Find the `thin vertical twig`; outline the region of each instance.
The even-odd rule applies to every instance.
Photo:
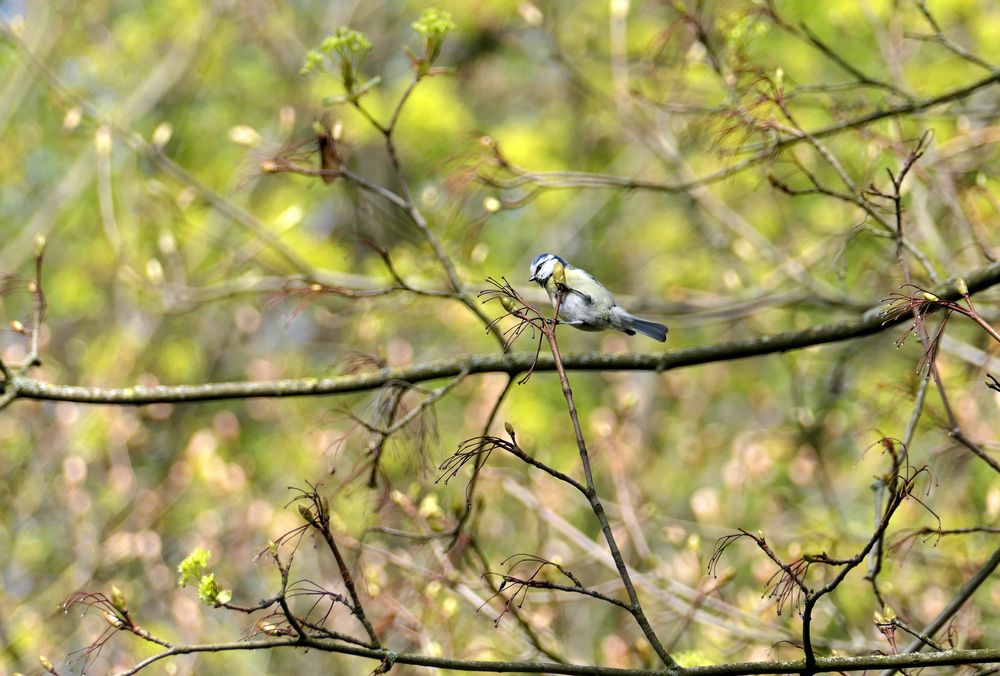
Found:
[[[485,456],[477,455],[474,463],[472,476],[466,489],[466,500],[462,511],[457,520],[449,545],[449,549],[455,546],[462,534],[471,516],[474,506],[473,499],[481,470],[486,460]],[[513,375],[508,375],[505,385],[494,402],[486,421],[483,434],[487,435],[494,422],[502,404],[513,385],[515,379]]]
[[[554,317],[551,322],[545,322],[542,329],[551,351],[573,428],[584,474],[586,487],[585,494],[598,521],[630,602],[629,609],[650,645],[664,664],[669,667],[673,667],[677,664],[664,647],[648,620],[640,603],[627,566],[625,562],[596,489],[589,454],[580,423],[571,387],[562,360],[556,337],[556,330],[563,293],[561,288],[557,290]]]
[[[348,566],[337,545],[330,529],[328,519],[324,519],[321,523],[320,531],[336,561],[344,584],[352,601],[352,609],[368,635],[372,645],[377,648],[382,646],[373,627],[366,615]]]
[[[34,278],[29,284],[33,299],[33,311],[30,342],[30,350],[24,364],[24,370],[41,364],[41,359],[39,353],[40,334],[45,315],[46,302],[42,286],[42,274],[45,240],[44,236],[38,235],[35,239]]]

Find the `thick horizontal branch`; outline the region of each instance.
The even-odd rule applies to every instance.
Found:
[[[204,652],[246,651],[294,647],[346,654],[398,664],[404,664],[468,672],[513,673],[539,673],[604,676],[721,676],[731,674],[770,674],[801,673],[805,668],[805,660],[737,663],[688,668],[660,669],[627,669],[585,665],[516,661],[487,661],[465,660],[394,652],[308,638],[299,640],[293,638],[264,641],[245,641],[230,643],[184,646],[178,646],[148,658],[127,673],[132,674],[156,661],[176,655]],[[1000,662],[1000,649],[931,652],[894,655],[872,655],[853,657],[818,658],[811,672],[850,672],[881,668],[916,668],[932,666],[948,666]]]
[[[321,396],[373,390],[393,381],[417,382],[455,377],[461,373],[504,373],[514,376],[527,372],[535,358],[534,352],[461,356],[408,366],[352,375],[250,382],[227,382],[172,386],[104,388],[54,385],[23,376],[13,376],[14,398],[66,401],[95,404],[138,405],[158,403],[178,403],[262,397]],[[586,353],[563,355],[563,361],[567,370],[586,371],[664,371],[684,367],[778,353],[872,335],[911,319],[911,314],[903,313],[887,318],[883,306],[871,308],[856,319],[733,342],[654,353]],[[971,294],[1000,283],[1000,262],[977,269],[964,277]],[[961,298],[953,279],[932,290],[941,298],[955,300]],[[555,371],[554,362],[550,356],[539,356],[534,371]]]

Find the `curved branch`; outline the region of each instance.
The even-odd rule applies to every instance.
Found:
[[[763,142],[740,150],[752,154],[723,168],[689,179],[676,182],[667,182],[631,178],[587,172],[532,172],[515,167],[515,177],[507,179],[493,176],[480,176],[486,183],[502,188],[514,188],[528,183],[551,189],[574,188],[605,188],[652,191],[671,194],[686,192],[694,188],[722,181],[746,169],[772,159],[775,153],[812,138],[820,139],[853,129],[860,128],[885,119],[922,112],[934,107],[966,98],[980,90],[1000,83],[1000,71],[995,71],[981,79],[941,94],[873,111],[855,118],[831,124],[811,132],[797,132],[779,140]]]
[[[371,390],[396,380],[412,383],[455,377],[466,370],[469,374],[490,373],[522,374],[534,367],[535,371],[555,371],[555,364],[551,356],[537,356],[533,353],[512,353],[505,355],[471,355],[354,375],[251,382],[227,382],[172,386],[106,388],[56,385],[17,375],[11,381],[0,381],[5,397],[14,391],[12,398],[64,401],[93,404],[138,405],[265,397],[322,396]],[[797,331],[792,331],[714,345],[693,347],[656,353],[582,353],[563,355],[566,370],[613,371],[617,370],[664,371],[684,367],[772,354],[872,335],[909,320],[911,316],[903,312],[886,318],[884,306],[870,308],[858,318]],[[971,295],[1000,283],[1000,266],[1000,262],[976,269],[964,277]],[[950,300],[962,298],[953,279],[933,289],[934,296]]]

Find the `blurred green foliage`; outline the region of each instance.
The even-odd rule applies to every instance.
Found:
[[[499,188],[474,180],[490,163],[489,136],[509,162],[527,172],[589,172],[677,184],[731,166],[791,123],[768,93],[780,89],[796,124],[815,129],[966,86],[988,72],[942,45],[914,2],[774,2],[787,27],[802,26],[876,84],[859,85],[847,68],[746,0],[699,3],[441,2],[436,14],[421,3],[46,2],[0,3],[6,25],[0,49],[0,272],[30,277],[34,236],[48,237],[43,277],[48,306],[37,378],[62,384],[116,387],[325,376],[353,372],[361,354],[394,366],[499,349],[477,318],[457,301],[403,293],[361,298],[291,293],[290,277],[318,272],[350,289],[392,284],[373,245],[389,250],[399,275],[422,289],[446,289],[447,279],[411,222],[376,195],[312,176],[264,173],[260,162],[288,155],[315,169],[313,123],[328,115],[348,167],[376,184],[399,191],[382,136],[356,109],[321,102],[369,85],[362,104],[384,126],[416,72],[427,74],[404,106],[394,135],[408,188],[472,294],[500,275],[527,293],[527,264],[538,251],[555,251],[601,279],[630,310],[671,324],[667,350],[747,338],[851,318],[900,288],[895,245],[853,202],[820,194],[790,197],[767,180],[808,188],[805,172],[845,193],[838,171],[806,142],[742,172],[693,191]],[[463,509],[468,470],[445,486],[434,469],[462,440],[480,434],[505,377],[468,377],[434,406],[432,418],[389,441],[376,488],[368,488],[368,437],[351,418],[376,416],[386,393],[120,408],[17,400],[0,418],[0,673],[34,669],[40,652],[60,664],[107,628],[98,615],[63,614],[57,604],[74,591],[120,589],[138,623],[179,643],[237,639],[249,621],[200,604],[191,589],[178,589],[174,572],[191,551],[213,551],[213,567],[191,578],[208,604],[226,594],[210,575],[231,584],[234,602],[251,604],[278,589],[278,573],[252,562],[270,541],[301,524],[287,487],[321,481],[373,616],[394,649],[485,659],[535,656],[510,616],[498,623],[476,559],[374,533],[371,525],[434,533]],[[903,436],[914,405],[922,348],[913,337],[897,348],[898,329],[857,341],[665,373],[571,373],[602,494],[634,569],[647,577],[639,592],[655,625],[686,665],[793,656],[800,622],[760,595],[775,567],[749,545],[729,549],[714,579],[705,570],[717,538],[741,528],[763,531],[780,554],[851,555],[872,531],[872,478],[887,471],[878,438]],[[822,139],[859,191],[882,188],[923,131],[933,131],[932,149],[908,179],[905,196],[907,234],[942,280],[996,260],[1000,139],[996,84],[957,101]],[[902,541],[907,528],[999,525],[1000,489],[994,472],[949,440],[941,401],[931,391],[909,455],[932,470],[922,502],[905,505],[894,528],[881,591],[912,626],[924,626],[997,543],[986,534]],[[480,478],[472,524],[492,570],[517,551],[558,560],[590,585],[618,594],[592,514],[577,494],[497,453]],[[632,667],[649,660],[628,617],[591,599],[530,593],[522,611],[546,643],[573,660]],[[525,451],[575,477],[580,463],[555,374],[539,373],[509,392],[491,430],[510,420]],[[955,317],[938,364],[965,432],[995,454],[997,399],[981,385],[984,366],[962,349],[994,350],[983,332]],[[887,647],[869,620],[878,605],[859,569],[816,617],[821,647],[860,654]],[[182,673],[287,673],[366,669],[354,658],[287,652],[184,657],[174,663]],[[989,0],[928,2],[947,37],[988,63],[1000,63],[1000,5]],[[960,646],[995,646],[1000,638],[1000,582],[992,580],[954,622]],[[658,350],[648,340],[562,331],[566,352]],[[119,635],[98,656],[96,671],[125,669],[153,650]],[[335,586],[337,567],[307,540],[295,555],[297,575]],[[0,297],[3,321],[30,321],[31,299],[23,290]],[[128,139],[133,132],[192,175],[183,181]],[[13,364],[25,355],[25,337],[7,330],[0,337],[0,357]],[[689,14],[701,5],[713,52],[698,40]],[[786,271],[790,260],[831,297],[822,297]],[[342,607],[333,616],[340,631],[359,629]],[[930,286],[929,271],[911,260],[915,281]],[[996,320],[995,292],[976,304]],[[216,206],[219,199],[249,215],[242,219]]]

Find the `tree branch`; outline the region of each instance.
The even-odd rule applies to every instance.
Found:
[[[469,374],[490,373],[522,374],[534,367],[534,371],[554,371],[556,367],[551,356],[531,353],[518,352],[505,355],[488,354],[470,355],[355,375],[248,382],[243,381],[171,386],[104,388],[56,385],[17,375],[7,385],[17,398],[117,405],[140,405],[156,403],[178,403],[263,397],[322,396],[371,390],[396,380],[412,383],[455,377],[466,370]],[[691,347],[656,353],[576,353],[562,356],[567,371],[664,371],[684,367],[772,354],[877,334],[912,318],[907,312],[885,317],[885,307],[880,305],[870,309],[857,318],[798,331],[792,331],[707,346]],[[964,276],[970,293],[975,293],[1000,284],[1000,266],[1000,261],[977,269]],[[963,297],[951,280],[931,290],[938,298],[953,300]]]
[[[853,129],[864,127],[875,122],[903,115],[909,115],[969,97],[977,91],[1000,83],[1000,71],[995,71],[983,78],[964,86],[937,95],[881,109],[805,133],[794,134],[778,140],[768,141],[740,149],[739,152],[748,152],[752,154],[723,168],[683,181],[671,182],[626,178],[617,176],[584,172],[529,172],[507,163],[506,168],[513,170],[514,178],[506,179],[495,176],[479,176],[482,181],[497,187],[507,189],[530,183],[545,188],[606,188],[675,193],[687,192],[693,188],[722,181],[748,168],[773,159],[777,152],[806,141],[808,137],[819,139]]]
[[[683,674],[693,676],[712,676],[760,674],[793,674],[802,672],[805,667],[804,660],[738,663],[669,670],[611,668],[598,666],[536,662],[460,660],[366,648],[332,641],[307,638],[301,642],[296,639],[279,639],[181,646],[153,655],[124,673],[130,675],[159,660],[176,655],[209,652],[250,651],[294,647],[305,647],[318,651],[353,655],[381,661],[391,658],[394,663],[471,672],[514,673],[542,673],[599,676],[662,676],[666,674]],[[832,672],[861,671],[876,668],[895,668],[939,666],[1000,662],[1000,649],[985,649],[930,653],[913,653],[897,655],[870,655],[855,657],[818,658],[813,672]]]

